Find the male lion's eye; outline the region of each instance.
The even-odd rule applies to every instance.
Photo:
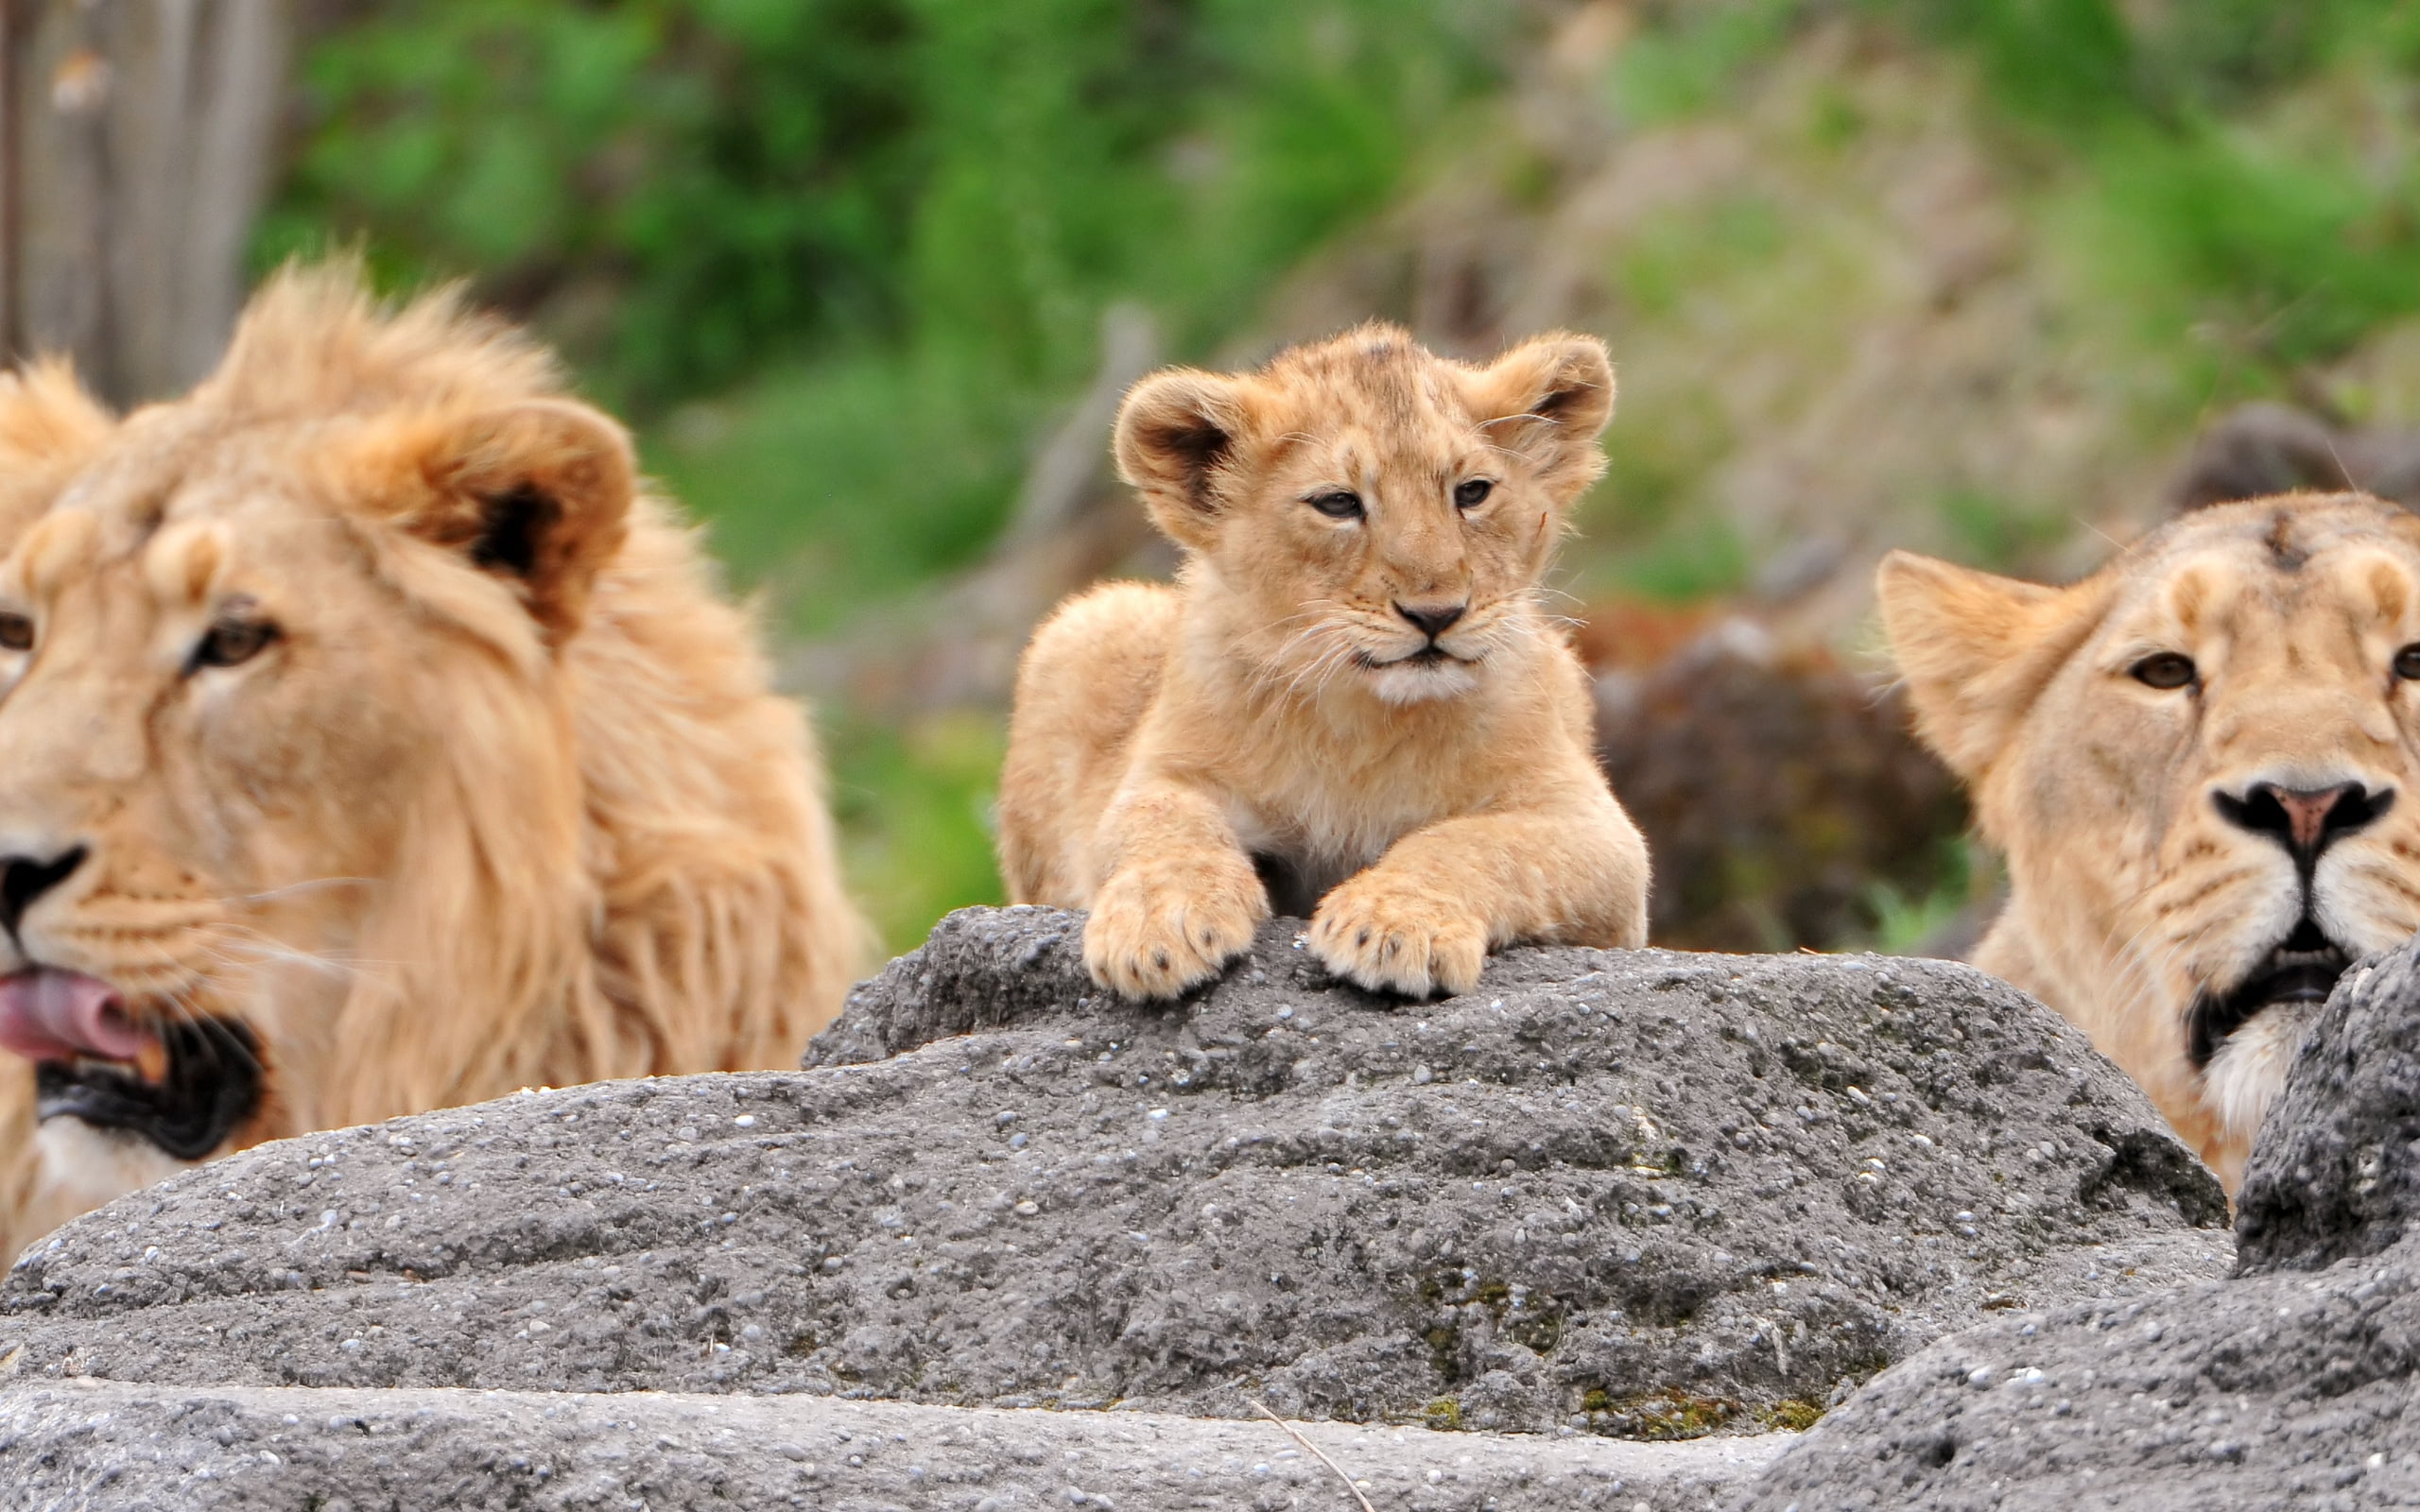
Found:
[[[221,620],[211,627],[194,649],[193,662],[196,667],[232,667],[252,659],[276,639],[278,631],[273,623],[258,620]]]
[[[1362,502],[1357,494],[1344,490],[1337,490],[1313,496],[1305,501],[1326,517],[1342,520],[1361,518],[1365,513]]]
[[[2402,647],[2395,655],[2393,664],[2394,674],[2399,679],[2414,680],[2420,680],[2420,643]],[[0,644],[14,644],[5,639],[6,627],[0,624]]]
[[[31,649],[35,639],[35,627],[30,617],[14,613],[0,613],[0,649],[22,652]]]
[[[2171,653],[2155,653],[2136,662],[2130,670],[2132,676],[2146,685],[2155,689],[2171,690],[2187,686],[2196,681],[2197,670],[2193,662],[2183,654]]]
[[[1468,479],[1455,487],[1453,493],[1454,503],[1458,508],[1466,509],[1474,507],[1483,502],[1491,495],[1494,485],[1492,481],[1484,478]]]

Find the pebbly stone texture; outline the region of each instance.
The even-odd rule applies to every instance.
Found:
[[[2350,971],[2311,1028],[2247,1166],[2237,1206],[2241,1271],[2320,1270],[2339,1260],[2378,1253],[2403,1240],[2420,1206],[2420,960],[2408,948]]]
[[[1006,1508],[1328,1509],[1353,1506],[1341,1480],[1274,1425],[1132,1413],[1014,1412],[809,1398],[233,1387],[183,1390],[77,1382],[0,1392],[0,1503],[28,1512],[106,1507],[251,1508],[513,1508],[527,1512],[614,1508]],[[1407,1512],[1478,1512],[1512,1505],[1540,1512],[1693,1512],[1771,1458],[1773,1436],[1648,1445],[1576,1435],[1557,1439],[1313,1423],[1296,1427],[1377,1505]]]
[[[2118,1509],[2152,1512],[2366,1509],[2420,1506],[2420,1417],[2411,1412],[2420,1351],[2420,1236],[2407,1231],[2420,1188],[2420,954],[2410,945],[2347,974],[2306,1039],[2249,1164],[2238,1213],[2241,1268],[2237,1278],[2134,1299],[2079,1302],[2014,1316],[1939,1341],[1883,1375],[1805,1436],[1740,1501],[1745,1508]]]
[[[2225,1269],[2220,1194],[2125,1078],[2031,1000],[1963,966],[1886,958],[1510,951],[1461,998],[1410,1005],[1330,984],[1280,924],[1224,983],[1175,1008],[1099,1000],[1080,972],[1075,915],[1014,908],[961,912],[859,992],[801,1072],[626,1082],[546,1092],[260,1147],[111,1205],[35,1247],[0,1287],[0,1381],[25,1385],[85,1377],[160,1386],[803,1393],[954,1405],[1107,1407],[1239,1418],[1255,1397],[1290,1417],[1669,1438],[1798,1424],[1895,1358],[2001,1310],[2103,1295],[2109,1306]]]

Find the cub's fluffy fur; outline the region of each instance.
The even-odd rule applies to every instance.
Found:
[[[1119,469],[1186,558],[1175,588],[1113,583],[1072,600],[1039,630],[1021,666],[1001,799],[1001,865],[1014,900],[1088,908],[1085,954],[1095,980],[1132,998],[1169,997],[1218,973],[1272,909],[1311,913],[1310,947],[1331,970],[1366,987],[1417,995],[1473,987],[1489,949],[1518,940],[1627,946],[1644,941],[1648,866],[1644,845],[1595,765],[1583,670],[1536,600],[1570,504],[1603,469],[1597,439],[1614,406],[1614,373],[1597,341],[1563,335],[1530,342],[1481,369],[1435,357],[1396,329],[1373,325],[1237,376],[1173,369],[1146,380],[1127,397],[1115,434]]]
[[[1898,552],[1881,565],[1881,610],[1925,737],[1971,786],[1981,833],[2008,857],[2012,896],[1975,960],[2061,1010],[2135,1077],[2232,1191],[2308,1019],[2350,961],[2407,940],[2420,925],[2420,518],[2367,496],[2290,495],[2205,509],[2170,524],[2073,587],[2041,588]]]
[[[0,852],[13,858],[80,855],[0,940],[0,975],[70,980],[111,992],[121,1036],[201,1021],[243,1026],[256,1042],[266,1090],[217,1148],[503,1094],[526,1084],[788,1064],[837,1008],[868,940],[838,884],[818,760],[798,708],[772,695],[747,621],[717,595],[692,535],[639,485],[621,427],[566,396],[549,358],[518,335],[437,297],[385,313],[343,268],[282,274],[252,302],[220,370],[186,398],[113,420],[51,368],[0,383]],[[35,1130],[31,1064],[0,1054],[0,1251],[178,1164],[137,1132],[56,1116]]]

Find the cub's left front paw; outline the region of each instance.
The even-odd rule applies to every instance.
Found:
[[[1366,988],[1423,998],[1441,988],[1449,995],[1466,991],[1477,984],[1487,954],[1486,925],[1452,896],[1366,873],[1333,890],[1315,913],[1308,935],[1310,949],[1331,971]]]

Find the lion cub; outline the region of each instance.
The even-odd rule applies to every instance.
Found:
[[[1114,441],[1119,469],[1186,558],[1175,587],[1114,582],[1075,597],[1039,629],[1021,664],[1001,797],[1001,865],[1013,901],[1089,908],[1084,957],[1095,980],[1131,998],[1169,998],[1213,976],[1245,948],[1272,905],[1312,914],[1308,946],[1331,971],[1366,988],[1419,995],[1474,987],[1489,949],[1519,940],[1634,947],[1646,936],[1647,850],[1592,759],[1589,698],[1582,666],[1537,600],[1569,506],[1604,468],[1596,440],[1614,406],[1614,372],[1598,341],[1562,334],[1527,343],[1482,369],[1435,357],[1396,328],[1371,325],[1239,376],[1174,369],[1147,378],[1124,401]]]

